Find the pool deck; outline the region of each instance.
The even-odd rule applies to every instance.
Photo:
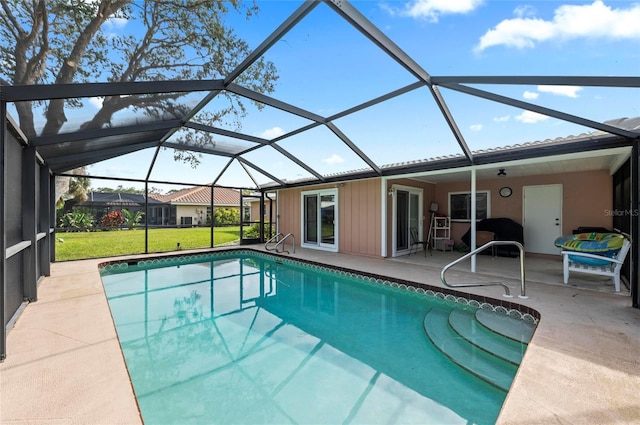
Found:
[[[542,316],[499,417],[499,424],[640,424],[640,310],[631,308],[631,297],[612,292],[611,285],[600,279],[572,274],[569,286],[562,285],[562,266],[559,260],[546,258],[527,258],[527,299],[513,298],[515,302],[535,308]],[[39,301],[27,305],[8,335],[6,360],[0,364],[0,424],[142,424],[97,268],[105,259],[52,263],[52,275],[44,279],[39,286]],[[440,267],[461,254],[436,252],[425,257],[421,253],[396,259],[380,259],[302,249],[297,249],[293,257],[439,286]],[[480,256],[477,260],[478,275],[469,273],[469,264],[458,265],[447,274],[449,282],[469,282],[501,275],[513,294],[519,295],[518,260]],[[500,287],[470,288],[473,293],[498,298],[503,294]]]

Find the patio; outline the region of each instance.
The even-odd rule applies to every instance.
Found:
[[[636,396],[640,390],[640,366],[637,355],[640,349],[640,310],[631,308],[631,297],[612,293],[611,289],[572,277],[570,286],[563,286],[560,261],[531,257],[526,262],[528,299],[513,300],[539,310],[542,318],[505,402],[498,422],[504,424],[601,423],[632,423],[640,417],[640,404]],[[8,336],[8,357],[1,365],[1,424],[32,423],[64,424],[137,423],[141,422],[96,266],[105,259],[52,264],[52,276],[44,279],[39,286],[39,300],[26,308]],[[461,254],[434,251],[433,256],[419,254],[393,259],[378,259],[297,248],[294,257],[440,286],[439,280],[440,266]],[[502,274],[513,295],[519,294],[516,259],[479,256],[476,275],[469,274],[467,266],[457,266],[449,272],[450,282],[469,282],[480,279],[493,280]],[[471,288],[470,292],[500,298],[502,289],[494,287]],[[261,250],[261,245],[249,248]]]

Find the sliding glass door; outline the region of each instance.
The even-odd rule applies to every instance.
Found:
[[[393,204],[393,218],[394,222],[393,233],[393,256],[405,254],[409,252],[412,243],[411,236],[411,229],[415,228],[416,232],[419,236],[423,234],[422,219],[423,212],[422,201],[423,194],[422,189],[400,186],[395,186],[393,192],[394,197]]]
[[[302,193],[302,233],[303,235],[302,246],[336,251],[338,250],[337,237],[337,204],[338,194],[336,189],[316,191]]]

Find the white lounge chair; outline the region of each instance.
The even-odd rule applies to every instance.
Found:
[[[616,292],[620,292],[620,270],[629,251],[631,246],[631,241],[625,237],[622,247],[615,257],[608,257],[601,255],[565,250],[561,251],[563,258],[564,280],[564,284],[568,284],[569,275],[570,271],[596,275],[611,276]]]

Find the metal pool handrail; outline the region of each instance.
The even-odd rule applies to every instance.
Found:
[[[295,236],[291,233],[289,233],[283,237],[279,242],[277,242],[274,248],[276,252],[285,252],[288,254],[290,253],[284,249],[284,243],[289,237],[293,238],[293,243],[292,245],[293,249],[293,253],[295,253]],[[282,245],[282,251],[278,251],[278,246],[279,246]]]
[[[270,249],[268,245],[274,241],[275,239],[276,244],[280,241],[279,238],[279,237],[284,236],[284,234],[280,232],[279,232],[268,240],[266,241],[265,246],[265,250],[270,251],[273,249]]]
[[[295,253],[295,237],[291,232],[286,235],[280,232],[275,235],[268,240],[265,244],[265,250],[270,251],[276,250],[275,251],[280,253],[285,252],[288,254],[290,253],[284,249],[284,243],[289,237],[293,238],[293,253]],[[269,244],[275,241],[276,242],[273,248],[269,248]],[[278,251],[278,247],[282,247],[282,251]],[[282,237],[282,239],[279,238]]]
[[[508,286],[501,282],[484,282],[460,284],[453,285],[446,282],[445,275],[446,271],[453,266],[490,247],[498,245],[515,245],[520,250],[520,270],[521,292],[519,298],[524,299],[528,298],[525,294],[525,280],[524,257],[524,248],[522,244],[516,241],[490,241],[445,266],[440,273],[441,281],[445,286],[453,288],[460,287],[498,286],[502,286],[505,290],[504,297],[512,297]]]

